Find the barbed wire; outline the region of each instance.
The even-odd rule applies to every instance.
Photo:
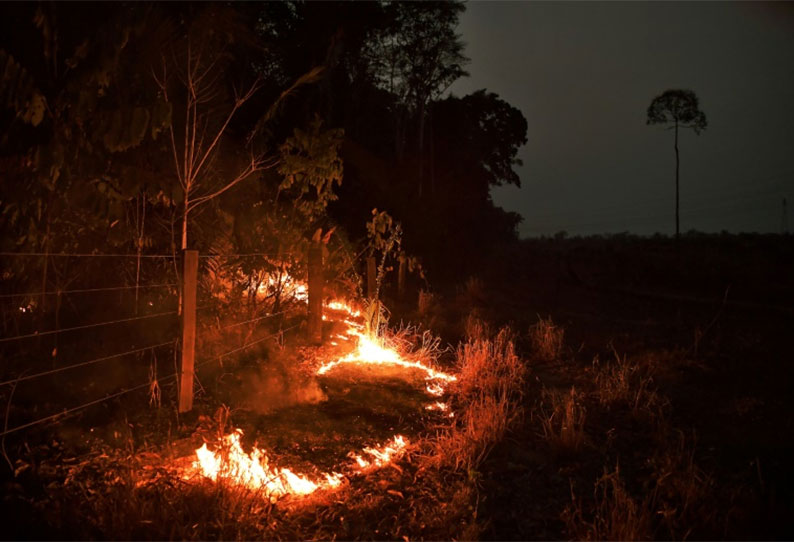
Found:
[[[133,321],[153,318],[177,314],[179,311],[168,311],[159,313],[116,320],[89,324],[56,330],[45,331],[11,337],[0,338],[0,343],[12,341],[61,333],[72,331],[97,327]]]
[[[160,284],[154,284],[110,287],[96,288],[77,289],[57,291],[32,292],[9,294],[0,294],[0,298],[5,298],[24,297],[28,296],[33,297],[37,297],[45,295],[69,294],[82,293],[88,293],[123,290],[140,288],[141,289],[147,288],[174,287],[179,285],[176,283],[164,283]]]
[[[49,375],[109,360],[144,351],[161,347],[168,345],[174,345],[176,340],[169,341],[144,347],[91,360],[46,371],[30,375],[27,375],[6,381],[0,382],[0,387]]]

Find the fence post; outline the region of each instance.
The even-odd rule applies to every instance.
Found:
[[[310,245],[308,255],[308,337],[309,341],[315,344],[322,344],[322,322],[323,274],[322,242],[318,239],[314,239]]]
[[[193,398],[194,363],[196,331],[196,308],[197,290],[198,250],[183,250],[183,263],[182,332],[182,343],[179,382],[179,402],[178,409],[181,414],[192,410]]]
[[[377,280],[376,262],[374,256],[369,256],[366,258],[367,272],[367,298],[371,300],[376,298]]]

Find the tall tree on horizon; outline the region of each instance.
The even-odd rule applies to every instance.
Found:
[[[699,107],[699,99],[693,91],[682,89],[671,89],[654,98],[647,111],[647,124],[673,124],[667,129],[674,129],[675,133],[674,145],[676,160],[676,239],[680,237],[679,216],[679,157],[678,138],[679,128],[691,128],[697,135],[708,126],[706,117]]]

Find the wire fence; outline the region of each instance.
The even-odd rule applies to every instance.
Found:
[[[14,376],[6,375],[0,382],[0,390],[9,390],[0,438],[49,422],[61,421],[70,415],[95,405],[141,390],[177,379],[182,372],[179,368],[165,376],[157,375],[156,352],[170,347],[176,357],[181,339],[173,336],[165,340],[155,341],[145,346],[133,346],[121,352],[92,356],[84,361],[40,370],[31,374],[24,374],[29,368]],[[145,382],[107,393],[96,399],[9,428],[12,402],[18,385],[54,376],[60,377],[81,368],[107,366],[130,372],[141,371],[141,366],[122,363],[125,358],[151,354],[150,373]],[[85,344],[84,352],[102,346],[100,330],[114,326],[127,326],[106,339],[115,345],[120,337],[135,337],[135,329],[131,325],[181,315],[177,309],[81,324],[35,331],[0,337],[0,348],[12,351],[17,358],[30,360],[33,365],[45,363],[27,345],[30,339],[74,333],[78,345]],[[0,294],[0,299],[8,300],[49,296],[80,294],[88,297],[118,291],[168,289],[167,294],[173,297],[182,292],[184,285],[177,282],[162,282],[139,284],[133,284],[57,289],[47,288],[46,279],[39,291],[5,292]],[[180,256],[171,254],[122,254],[22,252],[0,252],[0,256],[8,258],[124,258],[173,259]],[[274,338],[297,328],[300,323],[283,328],[279,319],[279,329],[218,354],[196,362],[193,369],[203,368]],[[216,332],[225,332],[247,325],[252,326],[305,310],[306,306],[302,303],[292,306],[287,302],[284,309],[221,325],[219,315],[214,315],[218,324]],[[206,254],[199,257],[231,261],[235,259],[257,257],[283,257],[288,254],[245,253],[241,254]],[[224,306],[214,298],[196,308],[197,313],[204,310]],[[170,327],[158,325],[144,330],[150,334],[156,332],[174,335]],[[219,343],[228,342],[228,338],[221,334]],[[57,385],[62,386],[71,381],[58,380]],[[126,307],[116,306],[116,314]],[[158,300],[158,304],[166,303],[168,298]],[[4,329],[7,315],[3,312]],[[234,307],[234,303],[226,303],[227,307]]]

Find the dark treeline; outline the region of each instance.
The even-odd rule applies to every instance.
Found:
[[[514,168],[518,148],[526,142],[526,122],[520,111],[486,90],[462,97],[447,95],[448,86],[465,74],[464,46],[455,29],[464,4],[454,2],[400,3],[365,2],[271,2],[220,4],[198,3],[36,3],[4,4],[0,27],[0,163],[2,167],[2,250],[6,252],[68,253],[171,253],[185,246],[206,253],[263,253],[284,255],[277,261],[239,263],[239,272],[255,282],[273,271],[303,272],[305,244],[319,228],[343,245],[363,243],[344,252],[354,254],[363,248],[375,207],[403,225],[402,247],[421,261],[431,280],[457,280],[475,271],[495,246],[515,239],[519,216],[494,206],[488,193],[491,186],[520,182]],[[13,261],[4,279],[24,277],[45,288],[66,286],[69,270],[48,270],[46,261]],[[6,284],[16,292],[21,285],[13,280]],[[87,273],[84,265],[74,275]]]

